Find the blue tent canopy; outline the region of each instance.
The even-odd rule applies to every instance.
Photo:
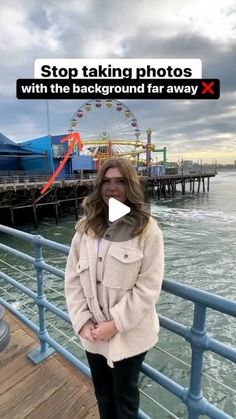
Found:
[[[36,153],[26,149],[22,147],[17,145],[7,144],[1,144],[0,142],[0,156],[6,156],[10,157],[12,156],[16,157],[35,156],[43,156],[46,154],[42,153]]]

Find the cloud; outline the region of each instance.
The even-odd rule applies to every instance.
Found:
[[[236,8],[233,0],[216,0],[213,5],[203,0],[182,0],[178,2],[171,0],[160,1],[152,0],[141,0],[135,3],[131,0],[122,0],[118,2],[109,2],[105,0],[88,0],[81,2],[74,0],[61,1],[51,0],[14,0],[10,1],[2,0],[0,8],[0,41],[1,69],[0,90],[2,109],[0,116],[0,132],[17,141],[48,134],[48,127],[52,134],[64,133],[68,130],[72,115],[83,102],[71,100],[49,101],[49,128],[48,126],[45,101],[18,101],[15,96],[15,83],[17,78],[33,78],[34,59],[41,58],[196,58],[202,58],[204,77],[221,78],[221,98],[217,101],[176,101],[166,100],[124,101],[131,109],[135,115],[143,132],[142,138],[146,139],[145,131],[150,126],[153,130],[152,140],[162,146],[166,145],[170,154],[177,158],[178,153],[184,156],[193,151],[203,157],[216,153],[220,150],[232,150],[227,159],[236,160],[236,148],[235,144],[236,132],[235,122],[236,112],[235,102],[236,96],[235,66],[236,58]]]

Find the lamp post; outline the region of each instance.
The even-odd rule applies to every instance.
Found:
[[[167,147],[163,147],[163,166],[165,170],[167,167]]]
[[[146,154],[146,164],[147,176],[149,173],[150,169],[151,153],[151,139],[152,129],[150,128],[149,127],[146,131],[147,135],[147,139]]]

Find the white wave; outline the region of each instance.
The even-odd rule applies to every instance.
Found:
[[[216,222],[227,223],[236,222],[236,215],[226,213],[222,211],[216,210],[215,211],[191,209],[177,208],[168,208],[163,206],[159,206],[155,207],[153,205],[151,211],[154,216],[158,216],[164,220],[162,221],[167,221],[164,219],[168,219],[171,223],[177,220],[197,221]]]
[[[11,306],[16,309],[20,309],[21,307],[21,302],[17,301],[14,302],[13,303],[12,301]]]

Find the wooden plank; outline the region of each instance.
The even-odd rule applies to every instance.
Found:
[[[11,390],[12,391],[3,393],[0,397],[0,418],[9,419],[23,418],[26,416],[39,405],[45,401],[62,386],[67,382],[70,376],[65,368],[61,367],[60,362],[53,358],[46,362],[32,374],[23,379],[20,383],[16,384]]]
[[[55,354],[56,358],[57,356],[58,358],[64,367],[68,369],[73,376],[76,376],[79,381],[81,385],[86,385],[91,392],[94,393],[94,387],[92,381],[86,377],[83,373],[81,373],[79,369],[75,367],[67,360],[60,355],[59,354]]]
[[[93,414],[92,418],[99,418],[98,410],[96,404],[95,395],[90,391],[89,391],[86,385],[81,386],[79,382],[78,377],[74,377],[49,398],[47,401],[42,404],[36,409],[29,414],[23,419],[40,419],[43,417],[47,417],[47,419],[65,419],[87,419],[89,415]]]
[[[34,340],[38,342],[38,337],[33,330],[32,330],[27,326],[16,316],[12,313],[10,311],[6,310],[5,314],[5,318],[8,323],[9,323],[11,328],[13,328],[13,330],[21,329],[25,331],[29,336],[33,337]]]
[[[0,366],[14,357],[25,351],[27,347],[29,347],[33,343],[36,341],[32,337],[23,330],[19,329],[12,333],[11,332],[11,336],[10,341],[8,345],[5,350],[1,353],[0,354]]]
[[[32,361],[28,359],[25,353],[15,357],[9,362],[5,362],[1,367],[0,372],[1,376],[0,385],[0,395],[7,391],[8,391],[27,376],[32,373],[36,371],[36,369],[40,367],[40,364],[36,366],[32,362]],[[35,346],[35,343],[27,348],[30,353],[33,350]]]
[[[46,417],[49,419],[98,419],[99,415],[93,388],[92,382],[70,363],[58,354],[56,353],[41,364],[35,366],[27,357],[27,353],[38,346],[37,337],[32,331],[10,312],[6,311],[5,317],[11,328],[11,340],[8,347],[2,354],[0,365],[0,372],[1,376],[0,385],[0,418],[9,419],[40,419]]]

